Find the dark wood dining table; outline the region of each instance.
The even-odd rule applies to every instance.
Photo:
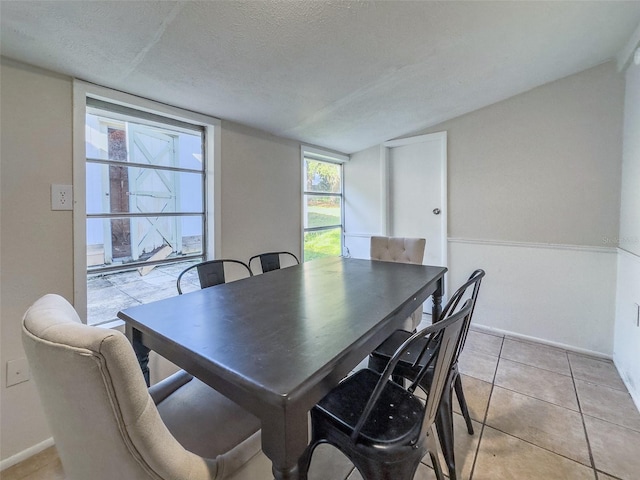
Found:
[[[127,336],[166,358],[228,397],[261,419],[263,451],[272,462],[275,480],[298,479],[298,460],[308,442],[308,411],[374,349],[407,319],[407,317],[433,294],[433,318],[439,318],[446,268],[440,267],[333,257],[311,261],[295,266],[123,310],[117,314],[126,324]]]

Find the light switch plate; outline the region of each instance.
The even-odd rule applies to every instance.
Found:
[[[30,379],[30,372],[27,360],[26,358],[18,358],[20,359],[11,360],[7,362],[7,366],[6,385],[8,387],[24,382]]]
[[[73,210],[73,190],[72,185],[51,184],[51,210]]]

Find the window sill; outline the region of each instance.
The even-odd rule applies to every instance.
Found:
[[[125,322],[123,320],[119,319],[114,319],[114,320],[98,324],[88,324],[91,326],[103,328],[108,329],[114,329],[124,331]]]

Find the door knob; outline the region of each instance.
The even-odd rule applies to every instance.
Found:
[[[438,215],[442,212],[441,211],[439,208],[435,208],[434,210],[433,208],[433,214]]]

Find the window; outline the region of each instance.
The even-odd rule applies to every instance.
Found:
[[[204,128],[88,98],[85,131],[86,163],[86,195],[87,263],[88,273],[105,272],[134,267],[164,264],[178,260],[195,259],[202,260],[206,254],[204,161],[203,163]]]
[[[343,171],[342,164],[347,158],[310,148],[303,148],[303,241],[303,257],[305,261],[328,256],[341,256],[343,249]]]
[[[220,123],[217,119],[78,80],[74,80],[73,132],[74,136],[73,161],[74,294],[73,303],[80,316],[90,324],[115,327],[123,323],[116,318],[118,311],[128,307],[176,295],[175,281],[180,272],[189,264],[220,256]]]

